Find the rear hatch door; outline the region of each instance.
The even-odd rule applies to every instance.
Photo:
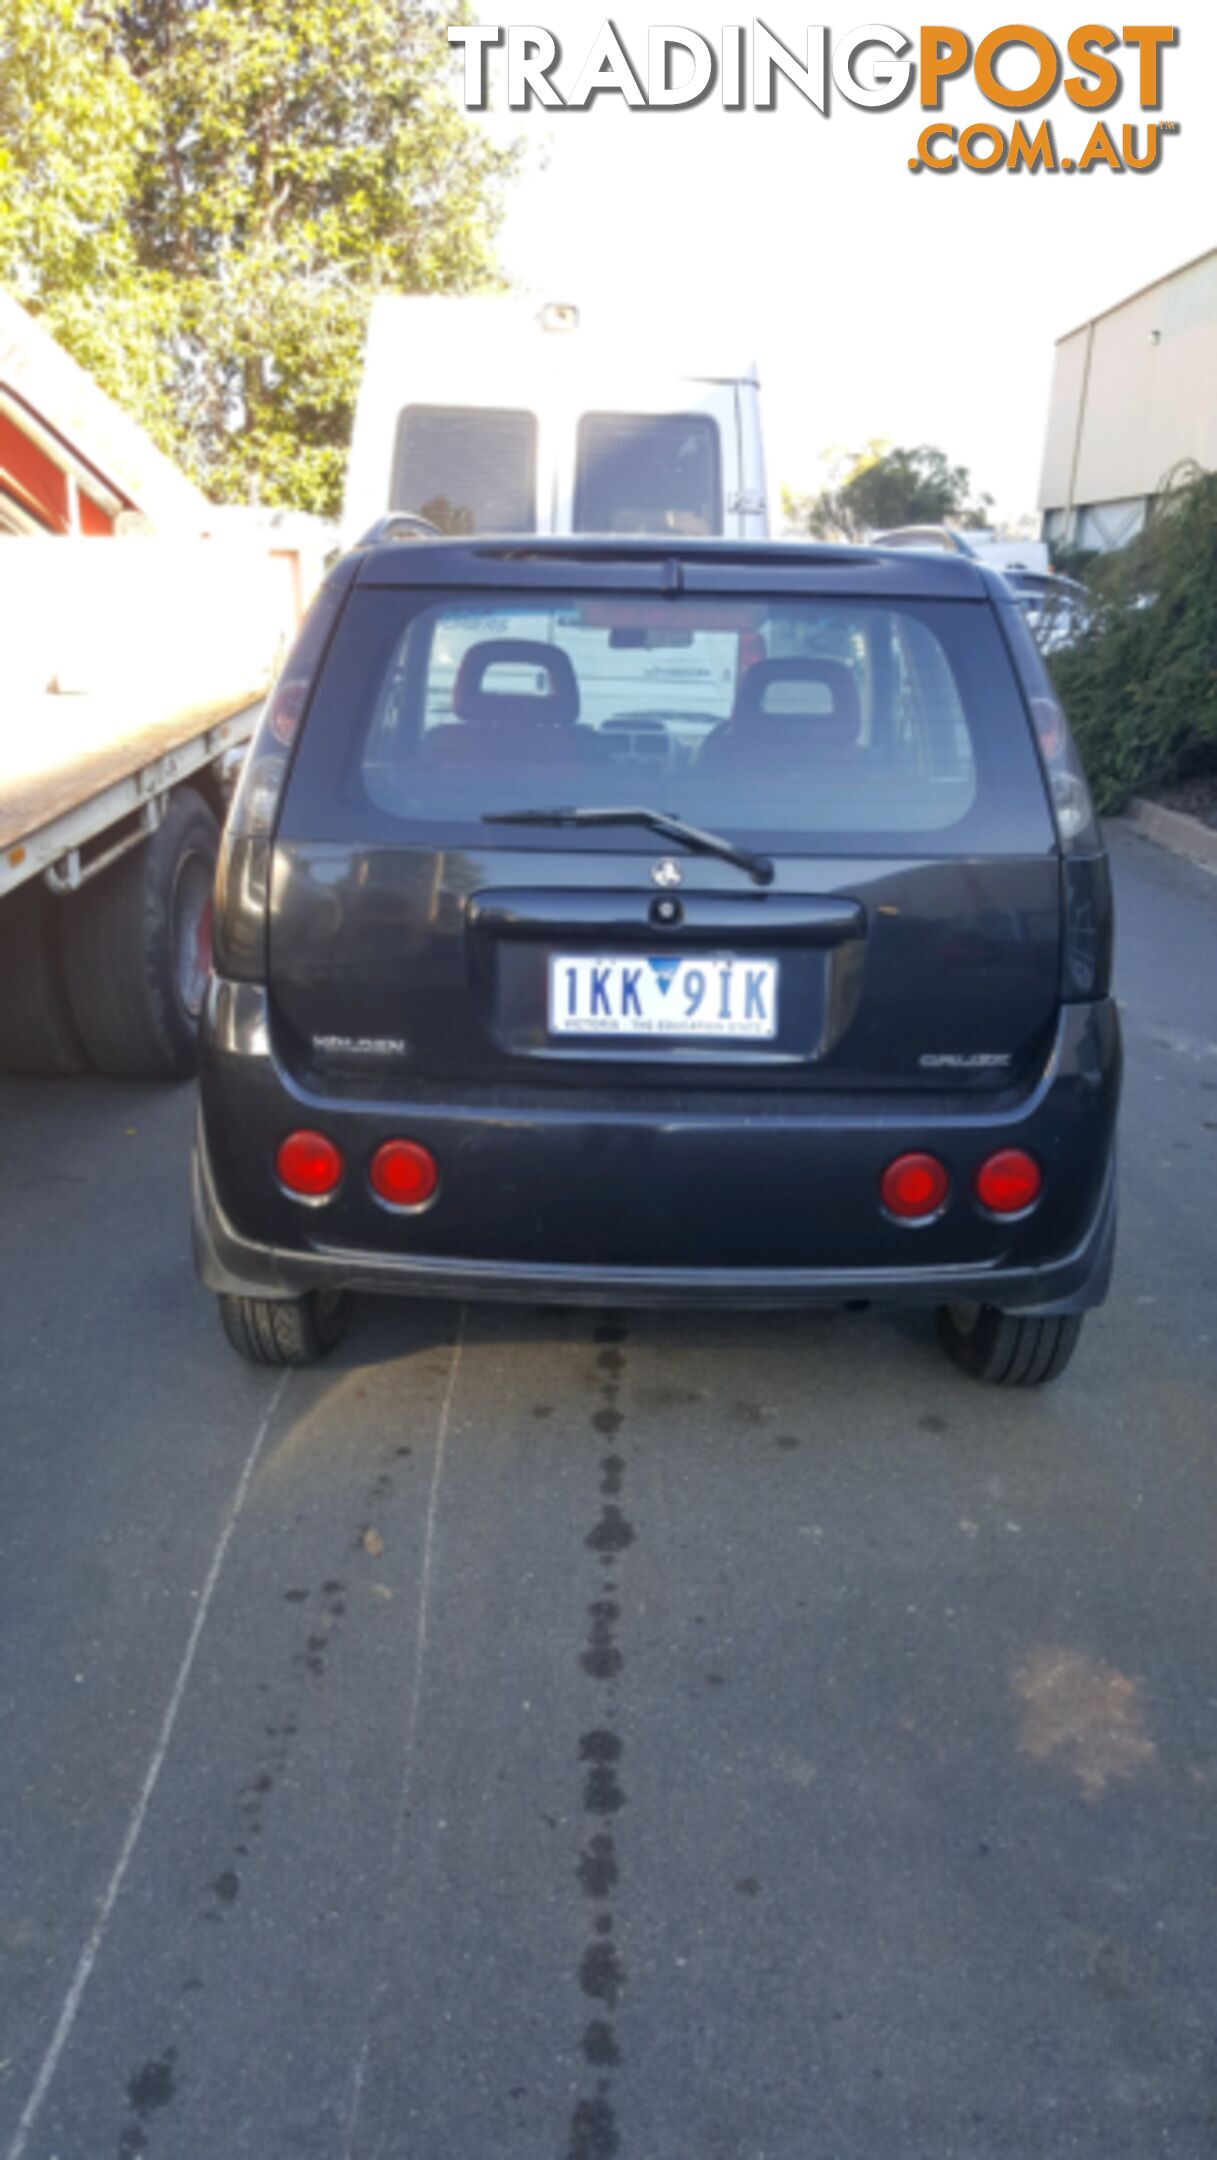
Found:
[[[411,551],[409,583],[382,555],[351,594],[303,729],[276,840],[270,939],[272,994],[282,1050],[300,1068],[383,1087],[449,1084],[490,1096],[509,1087],[668,1086],[687,1090],[987,1091],[1017,1085],[1041,1063],[1060,1001],[1060,876],[1053,827],[1027,718],[993,608],[956,565],[939,577],[803,566],[686,562],[678,575],[649,552],[621,560],[437,549]],[[594,806],[663,810],[769,859],[771,880],[633,822],[586,830],[498,823],[502,813]]]

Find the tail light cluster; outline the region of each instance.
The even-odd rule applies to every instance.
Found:
[[[424,1145],[406,1138],[390,1138],[379,1145],[367,1163],[366,1174],[371,1190],[387,1207],[413,1211],[426,1205],[438,1190],[439,1174],[435,1159]],[[347,1169],[342,1152],[326,1135],[309,1128],[290,1132],[281,1143],[275,1157],[276,1174],[281,1187],[293,1197],[312,1203],[326,1200],[338,1190]]]
[[[235,980],[265,981],[272,837],[295,738],[353,572],[346,560],[331,573],[316,596],[261,717],[246,756],[225,824],[217,867],[214,918],[214,962],[218,974]]]
[[[929,1153],[909,1152],[896,1158],[886,1166],[880,1181],[880,1194],[884,1210],[893,1218],[913,1225],[930,1222],[943,1213],[950,1195],[951,1181],[944,1163]],[[972,1194],[981,1208],[991,1216],[1011,1218],[1026,1213],[1040,1196],[1043,1180],[1038,1163],[1023,1150],[1010,1148],[997,1151],[981,1163],[972,1180]]]
[[[1032,697],[1031,704],[1041,756],[1047,777],[1062,857],[1062,995],[1068,1001],[1087,1001],[1108,995],[1110,987],[1114,918],[1109,866],[1102,846],[1082,768],[1062,710],[1054,695]]]
[[[1019,609],[1006,606],[1001,612],[1029,710],[1060,849],[1062,890],[1062,997],[1070,1003],[1104,999],[1110,992],[1113,925],[1113,911],[1109,869],[1080,759],[1046,663]]]

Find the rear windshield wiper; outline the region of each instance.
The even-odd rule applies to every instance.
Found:
[[[774,879],[773,861],[723,837],[695,827],[678,818],[647,808],[555,807],[484,813],[482,822],[534,826],[611,827],[621,825],[642,825],[659,835],[696,852],[721,858],[744,870],[757,885],[768,886]]]

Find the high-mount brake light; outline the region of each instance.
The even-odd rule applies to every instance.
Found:
[[[340,1185],[343,1172],[343,1157],[337,1146],[323,1134],[311,1129],[299,1129],[286,1136],[277,1149],[275,1167],[280,1184],[293,1196],[309,1200],[327,1199]]]
[[[383,1143],[376,1151],[369,1166],[369,1179],[375,1193],[386,1205],[401,1209],[412,1209],[424,1206],[433,1196],[438,1186],[439,1176],[437,1165],[429,1150],[419,1143],[403,1138],[394,1138]]]
[[[1036,1202],[1042,1189],[1042,1172],[1034,1159],[1023,1150],[1005,1149],[994,1154],[982,1164],[975,1177],[975,1193],[982,1206],[992,1214],[1008,1216],[1024,1213]]]
[[[944,1165],[929,1153],[910,1152],[893,1159],[884,1170],[880,1184],[881,1202],[889,1215],[910,1223],[930,1221],[941,1212],[949,1194],[949,1177]]]
[[[670,599],[647,598],[623,591],[602,597],[590,596],[573,602],[573,611],[580,627],[613,630],[622,628],[672,630],[674,605]],[[698,597],[694,610],[682,610],[677,619],[690,630],[746,633],[759,630],[765,612],[763,605],[754,602]]]

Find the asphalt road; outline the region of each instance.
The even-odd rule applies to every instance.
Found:
[[[1217,2153],[1217,880],[1126,837],[1116,843],[1128,1081],[1122,1150],[1123,1240],[1114,1293],[1057,1388],[1007,1399],[953,1373],[923,1318],[883,1314],[707,1318],[366,1304],[335,1361],[283,1380],[242,1367],[188,1265],[184,1191],[190,1091],[4,1083],[0,1127],[0,2156],[17,2160],[880,2160]]]

